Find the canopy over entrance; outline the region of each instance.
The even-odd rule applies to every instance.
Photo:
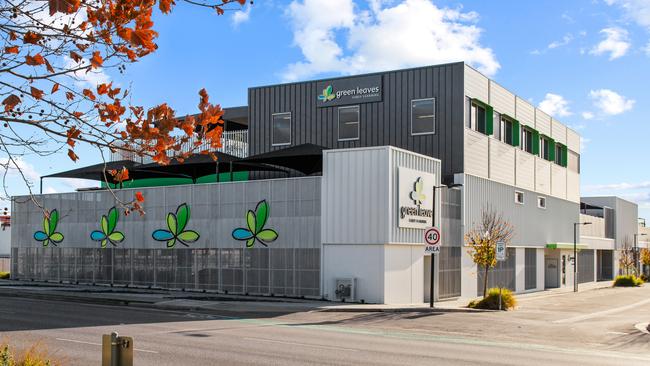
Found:
[[[243,163],[250,163],[267,164],[289,168],[304,173],[302,174],[310,175],[315,173],[322,172],[322,167],[323,163],[322,152],[328,148],[321,146],[307,143],[252,156],[239,160]]]

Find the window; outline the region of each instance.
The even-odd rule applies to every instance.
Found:
[[[476,103],[472,103],[471,106],[471,115],[470,113],[472,128],[475,130],[484,134],[486,134],[487,130],[486,121],[486,109]]]
[[[290,111],[285,113],[277,113],[272,115],[272,146],[287,145],[291,144],[291,115]]]
[[[526,151],[532,154],[534,153],[533,144],[533,133],[530,129],[526,128],[522,128],[522,143],[521,148]]]
[[[524,193],[520,191],[515,191],[515,202],[519,204],[524,204]]]
[[[546,209],[546,198],[541,196],[538,196],[537,200],[538,206],[538,208]]]
[[[568,152],[568,160],[567,165],[568,169],[577,173],[580,173],[580,155],[570,150]]]
[[[513,123],[510,119],[503,117],[502,116],[501,121],[502,141],[510,145],[514,146],[513,135],[514,131],[513,130]]]
[[[541,157],[546,160],[551,160],[551,150],[550,152],[551,147],[551,143],[549,139],[545,137],[540,137],[540,157]]]
[[[348,107],[338,107],[338,140],[344,141],[345,140],[355,140],[359,139],[359,106],[352,106]]]
[[[555,157],[554,162],[558,165],[563,165],[562,161],[563,157],[563,146],[560,144],[556,144],[555,151]]]
[[[435,99],[433,98],[426,99],[412,100],[411,103],[411,135],[434,134],[435,132]]]

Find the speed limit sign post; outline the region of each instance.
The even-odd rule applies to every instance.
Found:
[[[425,254],[436,254],[440,252],[441,242],[441,233],[439,228],[435,227],[430,227],[424,230],[424,240],[426,245],[425,248]]]

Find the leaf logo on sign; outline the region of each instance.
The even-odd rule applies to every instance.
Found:
[[[333,89],[331,85],[328,85],[324,90],[323,88],[322,94],[318,96],[318,99],[323,102],[331,101],[332,100],[336,97],[333,93]]]
[[[421,205],[424,200],[426,200],[426,196],[423,192],[424,184],[421,177],[418,177],[414,184],[414,190],[411,192],[410,197],[414,202],[417,206]]]
[[[119,214],[118,210],[114,206],[109,210],[108,215],[102,215],[100,222],[101,227],[101,231],[97,230],[93,231],[90,236],[93,241],[101,241],[101,248],[106,248],[107,244],[109,243],[114,246],[122,242],[125,238],[124,234],[119,231],[115,231],[116,226],[119,218]]]
[[[58,223],[59,217],[59,212],[55,209],[48,214],[50,215],[45,214],[43,220],[43,231],[36,231],[33,236],[35,240],[42,242],[43,247],[47,247],[50,243],[55,246],[64,240],[64,236],[60,232],[56,232],[56,228]]]
[[[185,246],[198,240],[200,236],[198,232],[191,230],[185,230],[190,218],[190,211],[189,207],[186,203],[182,203],[177,209],[175,213],[168,213],[166,223],[167,221],[168,230],[162,229],[155,230],[152,234],[153,239],[157,241],[166,241],[167,248],[173,248],[177,242]]]
[[[278,237],[278,233],[272,229],[265,229],[264,226],[266,225],[269,215],[269,208],[266,199],[258,203],[254,212],[249,210],[246,217],[247,223],[247,228],[236,228],[232,233],[232,237],[237,240],[246,241],[246,247],[249,248],[253,247],[256,241],[267,248],[267,243],[275,241]]]

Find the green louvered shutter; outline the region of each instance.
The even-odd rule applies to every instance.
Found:
[[[553,162],[555,161],[555,157],[556,143],[554,139],[550,138],[548,138],[549,142],[549,156],[548,160]]]
[[[513,120],[513,126],[512,131],[513,137],[512,135],[513,146],[520,146],[520,140],[521,136],[520,129],[520,125],[519,121],[515,120]]]
[[[536,130],[530,130],[532,131],[533,139],[533,144],[532,153],[535,155],[539,155],[540,147],[540,135],[538,131]]]
[[[567,146],[563,145],[562,146],[562,153],[561,166],[566,167],[567,167],[568,159],[568,150]]]
[[[494,111],[493,107],[489,105],[485,105],[486,109],[486,133],[488,136],[493,134],[494,128]]]

